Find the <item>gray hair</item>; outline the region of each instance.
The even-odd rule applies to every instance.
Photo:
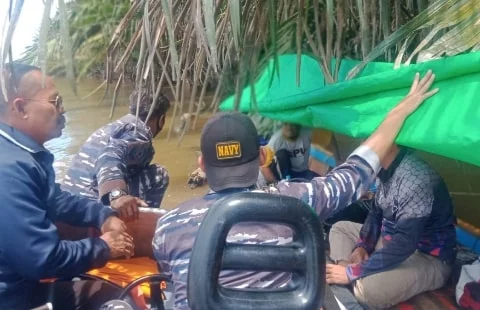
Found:
[[[14,63],[9,63],[5,65],[5,69],[3,73],[6,82],[7,94],[3,94],[0,88],[0,103],[2,106],[6,104],[4,97],[10,99],[11,95],[12,96],[16,94],[19,87],[20,82],[25,75],[33,71],[41,71],[41,69],[35,66],[30,65],[26,64],[18,63],[12,62]]]

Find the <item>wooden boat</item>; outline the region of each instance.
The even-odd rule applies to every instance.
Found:
[[[421,155],[444,177],[450,188],[455,205],[458,219],[459,242],[474,250],[480,250],[480,242],[477,242],[480,237],[480,233],[478,212],[474,212],[476,197],[476,193],[480,193],[480,187],[476,183],[472,183],[471,180],[480,176],[480,168],[431,155],[422,153]],[[123,287],[134,280],[146,275],[158,273],[157,265],[154,259],[151,244],[155,229],[156,223],[161,214],[157,209],[141,209],[139,220],[127,224],[130,234],[135,238],[135,257],[129,260],[113,260],[105,267],[90,271],[89,274],[94,275],[113,282]],[[454,281],[446,287],[436,291],[424,293],[414,297],[410,300],[391,309],[417,309],[421,310],[438,309],[457,309],[455,298]],[[331,139],[316,143],[335,154],[335,158],[339,163],[349,154],[360,141],[337,135],[338,145],[333,145]],[[76,228],[58,222],[59,231],[62,239],[76,240],[99,234],[92,229]],[[142,292],[148,298],[150,291],[148,285],[142,285]]]

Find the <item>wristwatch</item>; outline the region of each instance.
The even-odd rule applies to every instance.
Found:
[[[121,189],[113,189],[109,194],[109,199],[110,203],[114,201],[114,200],[126,195],[128,194],[123,190]]]

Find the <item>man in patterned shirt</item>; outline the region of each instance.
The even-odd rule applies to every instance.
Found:
[[[170,106],[169,100],[161,94],[154,105],[152,114],[148,122],[144,123],[153,104],[153,97],[148,91],[144,90],[140,92],[133,92],[130,97],[130,113],[116,121],[106,125],[92,134],[87,140],[73,160],[63,183],[63,189],[95,200],[100,200],[106,205],[117,199],[119,204],[131,206],[122,215],[127,218],[136,216],[139,205],[159,208],[169,182],[167,170],[162,166],[155,164],[151,164],[154,154],[152,139],[163,129],[166,114]],[[136,118],[138,100],[139,102],[139,119]]]
[[[455,221],[452,202],[446,185],[440,176],[426,163],[407,149],[395,147],[382,163],[383,169],[379,172],[375,199],[364,225],[345,221],[336,223],[330,231],[331,258],[339,264],[327,266],[327,279],[329,283],[344,284],[353,282],[354,294],[359,301],[374,309],[389,308],[422,292],[438,289],[446,284],[451,273],[451,268],[456,256],[456,240]]]
[[[255,190],[260,166],[269,165],[265,160],[265,155],[259,145],[257,130],[249,117],[239,113],[221,113],[211,118],[204,127],[201,138],[201,147],[202,155],[199,159],[200,166],[207,176],[210,192],[203,197],[185,202],[159,219],[152,244],[155,256],[162,273],[170,276],[175,288],[175,310],[188,310],[187,287],[188,269],[191,253],[199,227],[210,206],[220,199],[232,193]],[[274,186],[264,190],[265,192],[295,197],[309,204],[321,218],[325,219],[360,198],[374,181],[380,167],[380,162],[389,154],[395,139],[405,120],[424,100],[434,94],[437,90],[427,91],[435,79],[430,71],[421,81],[417,75],[410,93],[392,110],[374,133],[358,148],[349,157],[344,164],[337,167],[324,177],[318,177],[307,183],[297,183],[281,182]],[[292,242],[291,230],[283,225],[252,223],[243,223],[232,227],[226,242],[237,243],[283,245]],[[287,273],[223,271],[220,277],[221,284],[228,287],[241,288],[277,288],[286,285],[291,278]]]

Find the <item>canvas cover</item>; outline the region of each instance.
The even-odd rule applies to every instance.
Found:
[[[480,53],[471,53],[393,69],[393,63],[372,62],[354,79],[345,81],[347,74],[359,61],[343,60],[340,67],[339,82],[332,85],[325,85],[324,76],[316,59],[306,55],[301,56],[300,84],[298,87],[296,77],[297,55],[283,55],[279,57],[279,70],[274,72],[274,63],[273,59],[260,75],[253,87],[249,86],[243,90],[239,108],[242,112],[257,111],[260,115],[281,121],[292,122],[315,128],[322,128],[357,138],[367,137],[374,131],[386,115],[408,92],[416,72],[425,73],[431,68],[437,77],[434,86],[440,88],[440,92],[431,98],[413,114],[407,120],[396,140],[399,144],[428,152],[480,166],[480,110],[479,106],[480,90]],[[231,96],[223,101],[220,106],[220,110],[233,110],[235,97]],[[254,87],[256,102],[252,101],[252,91]]]

